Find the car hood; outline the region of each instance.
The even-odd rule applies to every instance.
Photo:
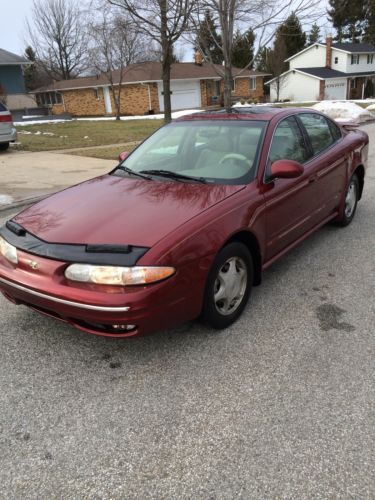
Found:
[[[162,182],[106,175],[95,178],[54,194],[20,213],[14,220],[28,231],[44,241],[57,243],[88,244],[126,244],[150,247],[169,233],[192,218],[240,190],[245,186],[233,185],[203,184],[179,182]]]

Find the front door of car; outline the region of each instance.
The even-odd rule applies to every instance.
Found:
[[[310,112],[298,114],[298,118],[305,130],[311,145],[312,157],[308,164],[315,172],[314,196],[318,203],[318,209],[321,219],[323,220],[335,211],[338,207],[342,198],[346,183],[348,160],[348,154],[345,148],[339,146],[342,135],[338,126],[330,120],[322,115]]]
[[[266,229],[266,262],[270,260],[302,236],[316,224],[317,201],[314,196],[314,186],[315,166],[306,164],[311,155],[311,151],[300,126],[294,116],[290,116],[280,121],[274,131],[269,151],[265,177]],[[300,177],[289,179],[280,179],[270,180],[269,176],[272,163],[282,159],[288,159],[296,161],[304,165],[304,172]]]

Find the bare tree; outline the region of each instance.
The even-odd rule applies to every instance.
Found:
[[[282,75],[285,70],[285,60],[287,56],[287,52],[286,45],[282,37],[276,39],[273,49],[268,51],[267,66],[267,70],[271,72],[275,79],[276,98],[277,103],[280,99],[280,92],[285,84],[286,78]]]
[[[76,78],[87,66],[87,35],[82,11],[74,0],[33,0],[32,13],[32,23],[27,22],[27,34],[36,53],[37,58],[51,77],[58,80]]]
[[[260,50],[269,44],[274,37],[277,28],[293,11],[302,20],[308,16],[311,23],[312,16],[319,17],[318,8],[321,0],[280,0],[276,2],[272,0],[197,0],[196,8],[192,17],[192,21],[196,31],[204,20],[207,9],[211,12],[214,23],[219,24],[219,32],[215,39],[215,43],[222,53],[223,63],[222,69],[216,68],[219,74],[224,80],[224,105],[227,111],[231,111],[232,65],[233,42],[235,30],[239,27],[244,26],[255,34],[256,40],[253,57],[242,71],[252,65]],[[211,29],[211,36],[216,37]],[[206,29],[210,29],[209,24]]]
[[[187,30],[190,17],[196,0],[106,0],[111,4],[125,10],[139,29],[146,33],[161,48],[161,58],[163,89],[164,111],[165,121],[169,122],[171,118],[170,78],[173,55],[173,46]]]
[[[116,119],[119,121],[121,112],[121,97],[125,66],[142,60],[146,46],[144,37],[137,28],[130,20],[123,16],[118,16],[110,13],[102,14],[102,18],[100,22],[96,20],[90,24],[90,32],[93,45],[90,51],[90,63],[96,71],[103,73],[108,80],[116,110]]]

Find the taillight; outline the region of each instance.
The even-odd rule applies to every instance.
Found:
[[[12,116],[9,112],[9,114],[3,115],[0,114],[0,122],[12,122]]]

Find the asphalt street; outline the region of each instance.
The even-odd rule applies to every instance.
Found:
[[[263,285],[254,289],[251,302],[240,320],[230,328],[221,332],[211,331],[194,322],[150,337],[125,341],[104,339],[85,334],[0,298],[0,498],[7,499],[270,499],[375,499],[375,386],[374,382],[375,326],[375,124],[364,126],[373,138],[370,165],[364,195],[353,223],[344,229],[329,224],[265,272]]]

